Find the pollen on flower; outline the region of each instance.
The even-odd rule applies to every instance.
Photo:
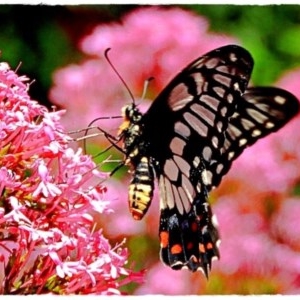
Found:
[[[83,154],[81,150],[74,151],[69,144],[72,139],[65,133],[59,119],[64,112],[51,112],[29,97],[27,79],[24,75],[20,77],[10,69],[8,63],[0,63],[0,114],[1,118],[0,131],[0,230],[0,294],[91,294],[107,294],[120,293],[119,289],[126,276],[129,282],[140,281],[144,274],[126,268],[128,252],[117,253],[111,247],[108,240],[104,238],[102,231],[95,231],[94,215],[109,213],[109,201],[102,199],[106,189],[100,183],[105,176],[97,170],[96,166],[89,156]]]

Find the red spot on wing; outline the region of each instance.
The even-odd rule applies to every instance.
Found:
[[[190,227],[193,232],[196,232],[198,229],[198,224],[195,222],[193,222]]]
[[[193,248],[194,244],[193,242],[189,242],[187,245],[187,249],[190,250]]]

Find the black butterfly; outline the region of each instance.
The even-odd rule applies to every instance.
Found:
[[[126,157],[125,163],[131,167],[132,179],[129,188],[129,204],[131,213],[135,219],[141,219],[147,211],[152,200],[155,177],[158,181],[160,196],[160,208],[161,212],[159,232],[161,250],[160,255],[163,262],[174,269],[188,268],[193,271],[201,269],[207,277],[213,258],[219,258],[219,236],[215,218],[207,201],[209,191],[220,183],[221,179],[228,171],[233,160],[239,156],[246,147],[272,132],[277,131],[299,112],[299,102],[293,95],[283,89],[268,87],[247,88],[254,61],[248,51],[236,45],[229,45],[214,50],[197,59],[190,64],[171,81],[155,100],[144,116],[133,103],[123,108],[124,121],[120,128],[119,139],[123,141],[123,151]]]

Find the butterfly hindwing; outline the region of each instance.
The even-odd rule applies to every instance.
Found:
[[[168,159],[164,165],[164,169],[160,171],[159,182],[159,186],[161,205],[160,237],[161,243],[161,259],[168,265],[175,269],[186,267],[194,271],[201,268],[207,275],[211,265],[211,260],[215,257],[219,257],[218,246],[219,237],[209,204],[207,201],[208,195],[207,185],[211,182],[205,165],[205,161],[198,149],[198,135],[194,132],[190,137],[188,142],[180,146],[183,151],[179,154],[174,142],[172,148],[173,157]]]
[[[187,213],[179,213],[176,208],[170,209],[162,209],[161,212],[159,232],[161,250],[160,255],[162,261],[176,270],[183,268],[187,268],[193,271],[202,270],[207,277],[211,266],[211,262],[214,257],[218,258],[219,256],[218,244],[219,240],[219,236],[209,204],[206,201],[206,197],[200,194],[197,194],[194,199],[192,209]]]

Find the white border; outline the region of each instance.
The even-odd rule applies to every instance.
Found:
[[[249,1],[239,0],[233,0],[229,1],[223,0],[192,0],[187,1],[179,0],[175,1],[161,0],[128,1],[120,0],[90,0],[86,1],[82,0],[29,0],[25,1],[19,0],[6,0],[1,3],[1,5],[6,4],[41,5],[87,5],[91,4],[95,5],[108,4],[114,5],[121,4],[141,4],[150,5],[177,4],[196,4],[200,5],[204,4],[216,5],[220,4],[247,5],[270,5],[291,4],[300,5],[300,0],[287,0],[283,2],[279,0],[253,0]],[[299,295],[247,295],[243,296],[237,295],[223,295],[209,296],[205,295],[185,296],[175,296],[153,295],[144,295],[140,296],[125,296],[129,300],[135,300],[139,298],[145,300],[149,300],[156,298],[167,300],[181,299],[198,300],[223,300],[227,299],[234,300],[244,298],[275,300],[276,299],[299,299]],[[76,296],[76,300],[88,298],[89,299],[101,300],[124,299],[124,296],[102,296],[99,299],[99,296],[87,295],[85,296]],[[56,295],[29,295],[30,299],[42,296],[44,300],[56,297]],[[74,300],[74,296],[68,295],[63,297],[66,300]],[[24,297],[24,299],[28,300],[28,296],[14,296],[14,299],[19,299]],[[7,298],[12,296],[5,296],[1,295],[1,299]]]
[[[150,300],[154,298],[158,299],[169,300],[178,300],[182,299],[195,300],[239,300],[247,298],[253,300],[258,299],[263,300],[286,299],[290,300],[299,299],[299,295],[251,295],[247,296],[231,295],[226,296],[221,295],[215,296],[176,296],[152,295],[132,296],[104,296],[96,295],[98,296],[92,295],[81,296],[75,295],[69,295],[67,296],[63,296],[63,300],[76,300],[80,299],[99,300],[113,300],[118,299],[135,300],[137,299]],[[17,300],[23,298],[28,300],[28,297],[33,298],[37,298],[37,300],[41,297],[45,300],[49,299],[53,299],[60,296],[54,295],[30,295],[26,296],[13,296],[13,298]],[[12,299],[11,296],[2,296],[1,294],[1,299],[7,298],[8,299]]]
[[[210,4],[214,5],[219,4],[251,5],[266,5],[291,4],[300,5],[300,0],[287,0],[283,2],[283,0],[252,0],[248,1],[240,0],[194,0],[190,0],[186,1],[182,0],[173,1],[169,0],[142,0],[138,1],[130,0],[125,1],[123,0],[86,0],[88,1],[80,0],[29,0],[25,1],[19,0],[5,0],[0,4],[18,4],[41,5],[45,4],[48,5],[76,5],[83,4],[81,5],[98,4],[98,5],[105,4],[146,4],[154,5],[165,4],[197,4]]]

